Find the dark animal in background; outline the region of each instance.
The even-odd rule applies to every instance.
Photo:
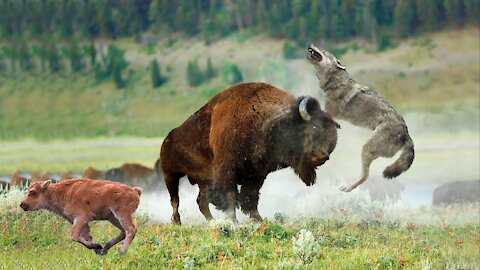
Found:
[[[212,218],[208,205],[211,201],[226,212],[228,217],[236,221],[235,209],[237,202],[244,213],[257,220],[262,220],[258,210],[259,191],[269,173],[285,167],[292,167],[306,185],[314,185],[316,178],[315,168],[326,162],[336,145],[338,125],[326,112],[322,111],[317,100],[311,97],[301,97],[297,99],[290,94],[271,85],[263,83],[243,83],[231,87],[214,96],[210,101],[178,127],[172,130],[165,139],[161,147],[160,158],[166,185],[170,195],[173,210],[172,221],[180,224],[178,187],[180,178],[187,175],[191,184],[198,184],[200,190],[197,200],[200,210],[207,220]],[[217,198],[210,198],[210,194],[217,194]],[[241,186],[238,192],[237,184]]]
[[[122,184],[125,180],[124,174],[121,168],[113,168],[111,169],[107,169],[109,170],[105,171],[105,177],[103,177],[107,180],[118,182],[122,182]]]
[[[393,157],[398,151],[402,150],[399,158],[384,170],[383,174],[385,178],[393,178],[408,170],[414,159],[414,145],[409,133],[405,122],[401,115],[392,107],[373,89],[357,83],[349,74],[346,69],[335,56],[310,44],[307,51],[307,59],[314,66],[320,87],[325,92],[325,110],[335,118],[345,120],[354,125],[370,129],[374,131],[371,138],[364,144],[361,155],[362,159],[362,174],[358,180],[349,186],[340,187],[342,191],[349,192],[367,180],[371,163],[379,157]]]
[[[458,181],[444,184],[436,188],[433,193],[433,205],[447,204],[464,203],[480,202],[480,179],[475,181]]]
[[[143,188],[155,188],[161,186],[161,172],[155,171],[154,169],[135,163],[124,163],[119,167],[110,169],[105,172],[105,179],[113,181],[120,182],[130,185],[139,186]]]
[[[132,216],[139,204],[142,189],[137,187],[132,188],[126,185],[109,181],[102,181],[87,179],[73,179],[62,181],[53,185],[51,180],[35,183],[30,186],[20,206],[25,211],[33,211],[43,209],[48,210],[64,218],[72,224],[71,239],[82,244],[86,247],[93,250],[98,254],[106,254],[109,249],[119,242],[125,239],[124,243],[120,249],[120,253],[125,253],[136,234],[137,230],[133,223]],[[121,231],[119,235],[106,243],[104,247],[97,243],[93,242],[90,233],[90,229],[87,223],[94,220],[107,220]]]

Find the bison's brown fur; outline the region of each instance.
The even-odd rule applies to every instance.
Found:
[[[42,174],[40,171],[33,171],[31,174],[31,183],[33,183],[47,180],[51,178],[50,173],[46,172]]]
[[[243,212],[247,213],[254,219],[261,219],[257,209],[260,188],[269,173],[280,168],[291,167],[307,185],[313,185],[316,177],[315,168],[325,162],[336,145],[338,124],[332,120],[328,114],[321,110],[318,101],[313,98],[303,98],[296,99],[290,94],[271,85],[260,83],[245,83],[231,87],[216,95],[205,105],[190,117],[180,126],[169,133],[162,144],[160,158],[173,209],[172,221],[180,224],[178,187],[180,178],[186,174],[191,184],[198,184],[200,190],[197,200],[202,214],[208,219],[212,218],[208,205],[210,201],[225,210],[231,219],[235,220],[235,204],[239,203]],[[242,185],[238,195],[237,185]]]
[[[74,178],[74,174],[70,171],[67,171],[63,172],[60,176],[59,181],[67,180],[68,179],[72,179]]]
[[[71,179],[54,184],[49,180],[32,184],[29,188],[25,197],[22,201],[20,207],[26,211],[33,211],[41,209],[46,209],[64,218],[73,224],[71,235],[71,239],[80,243],[89,249],[93,249],[98,254],[104,254],[115,244],[125,239],[124,243],[119,252],[124,253],[135,236],[137,230],[132,221],[132,215],[139,205],[139,198],[142,190],[136,187],[132,188],[122,184],[109,181],[100,181],[88,179]],[[108,220],[122,232],[119,235],[106,243],[104,247],[97,243],[93,242],[90,233],[88,222],[94,220]]]
[[[20,171],[16,171],[11,175],[10,180],[10,185],[13,186],[27,186],[29,183],[29,179],[22,177],[22,173]]]
[[[104,172],[103,172],[92,167],[87,167],[82,174],[82,178],[95,179],[103,179],[104,177]]]
[[[136,163],[125,163],[117,168],[108,169],[105,173],[105,179],[113,181],[125,183],[126,184],[140,186],[146,188],[150,188],[154,187],[159,184],[157,172],[153,169]]]

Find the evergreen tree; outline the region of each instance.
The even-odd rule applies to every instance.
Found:
[[[113,76],[113,80],[115,84],[115,86],[119,89],[123,88],[126,86],[126,82],[125,81],[122,77],[122,72],[123,70],[121,66],[119,65],[114,65],[112,70]]]
[[[194,61],[190,61],[187,66],[187,80],[190,86],[198,86],[203,83],[204,79],[204,77],[200,69],[196,60]]]
[[[161,14],[161,6],[160,4],[161,0],[153,0],[150,5],[148,12],[148,18],[151,23],[160,22],[162,17]]]
[[[469,21],[478,25],[480,22],[480,0],[466,0],[464,1],[465,5],[465,10]]]
[[[395,27],[400,36],[405,37],[410,36],[413,32],[413,26],[414,14],[413,7],[411,4],[410,0],[398,0],[396,8],[395,6],[394,15]]]
[[[210,79],[216,77],[216,70],[214,69],[212,64],[211,61],[210,56],[207,60],[207,67],[205,75],[206,79]]]
[[[464,20],[464,11],[463,0],[444,0],[444,4],[446,13],[447,20],[453,25],[460,26],[463,24]]]
[[[22,45],[18,48],[18,52],[20,63],[20,68],[24,71],[30,71],[33,69],[32,56],[30,52],[30,48],[24,43],[22,43]]]
[[[55,45],[51,44],[50,43],[47,54],[48,64],[49,68],[51,73],[57,73],[61,70],[60,57],[58,49]]]
[[[421,26],[425,31],[431,31],[435,30],[438,26],[438,12],[436,0],[420,0],[422,1],[417,0],[416,2],[415,0],[416,5],[416,9]]]
[[[167,80],[166,78],[161,75],[160,68],[157,60],[155,59],[154,58],[151,62],[150,66],[151,74],[151,79],[153,87],[155,88],[159,87],[164,84]]]
[[[225,80],[226,81],[230,84],[234,84],[239,83],[243,81],[243,76],[238,66],[234,64],[225,64],[223,68],[223,76]]]
[[[72,42],[68,51],[68,55],[72,72],[77,72],[83,69],[84,66],[83,65],[81,52],[77,42]]]

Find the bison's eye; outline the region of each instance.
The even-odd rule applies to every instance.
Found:
[[[37,192],[32,190],[32,192],[31,190],[28,194],[28,196],[36,196],[37,194]]]

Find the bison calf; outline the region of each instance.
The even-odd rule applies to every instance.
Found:
[[[45,209],[63,217],[73,224],[71,235],[71,239],[82,244],[86,247],[93,250],[98,254],[106,254],[109,249],[119,242],[125,239],[123,245],[120,249],[120,253],[125,253],[130,243],[133,239],[137,231],[132,221],[132,215],[139,205],[139,200],[142,189],[137,187],[132,188],[123,184],[116,183],[108,181],[100,181],[79,178],[77,179],[66,180],[53,185],[51,180],[35,183],[30,186],[25,197],[19,206],[25,211],[33,211],[41,209]],[[119,235],[106,243],[104,247],[97,243],[93,242],[90,233],[88,222],[94,220],[107,220],[121,231]]]

